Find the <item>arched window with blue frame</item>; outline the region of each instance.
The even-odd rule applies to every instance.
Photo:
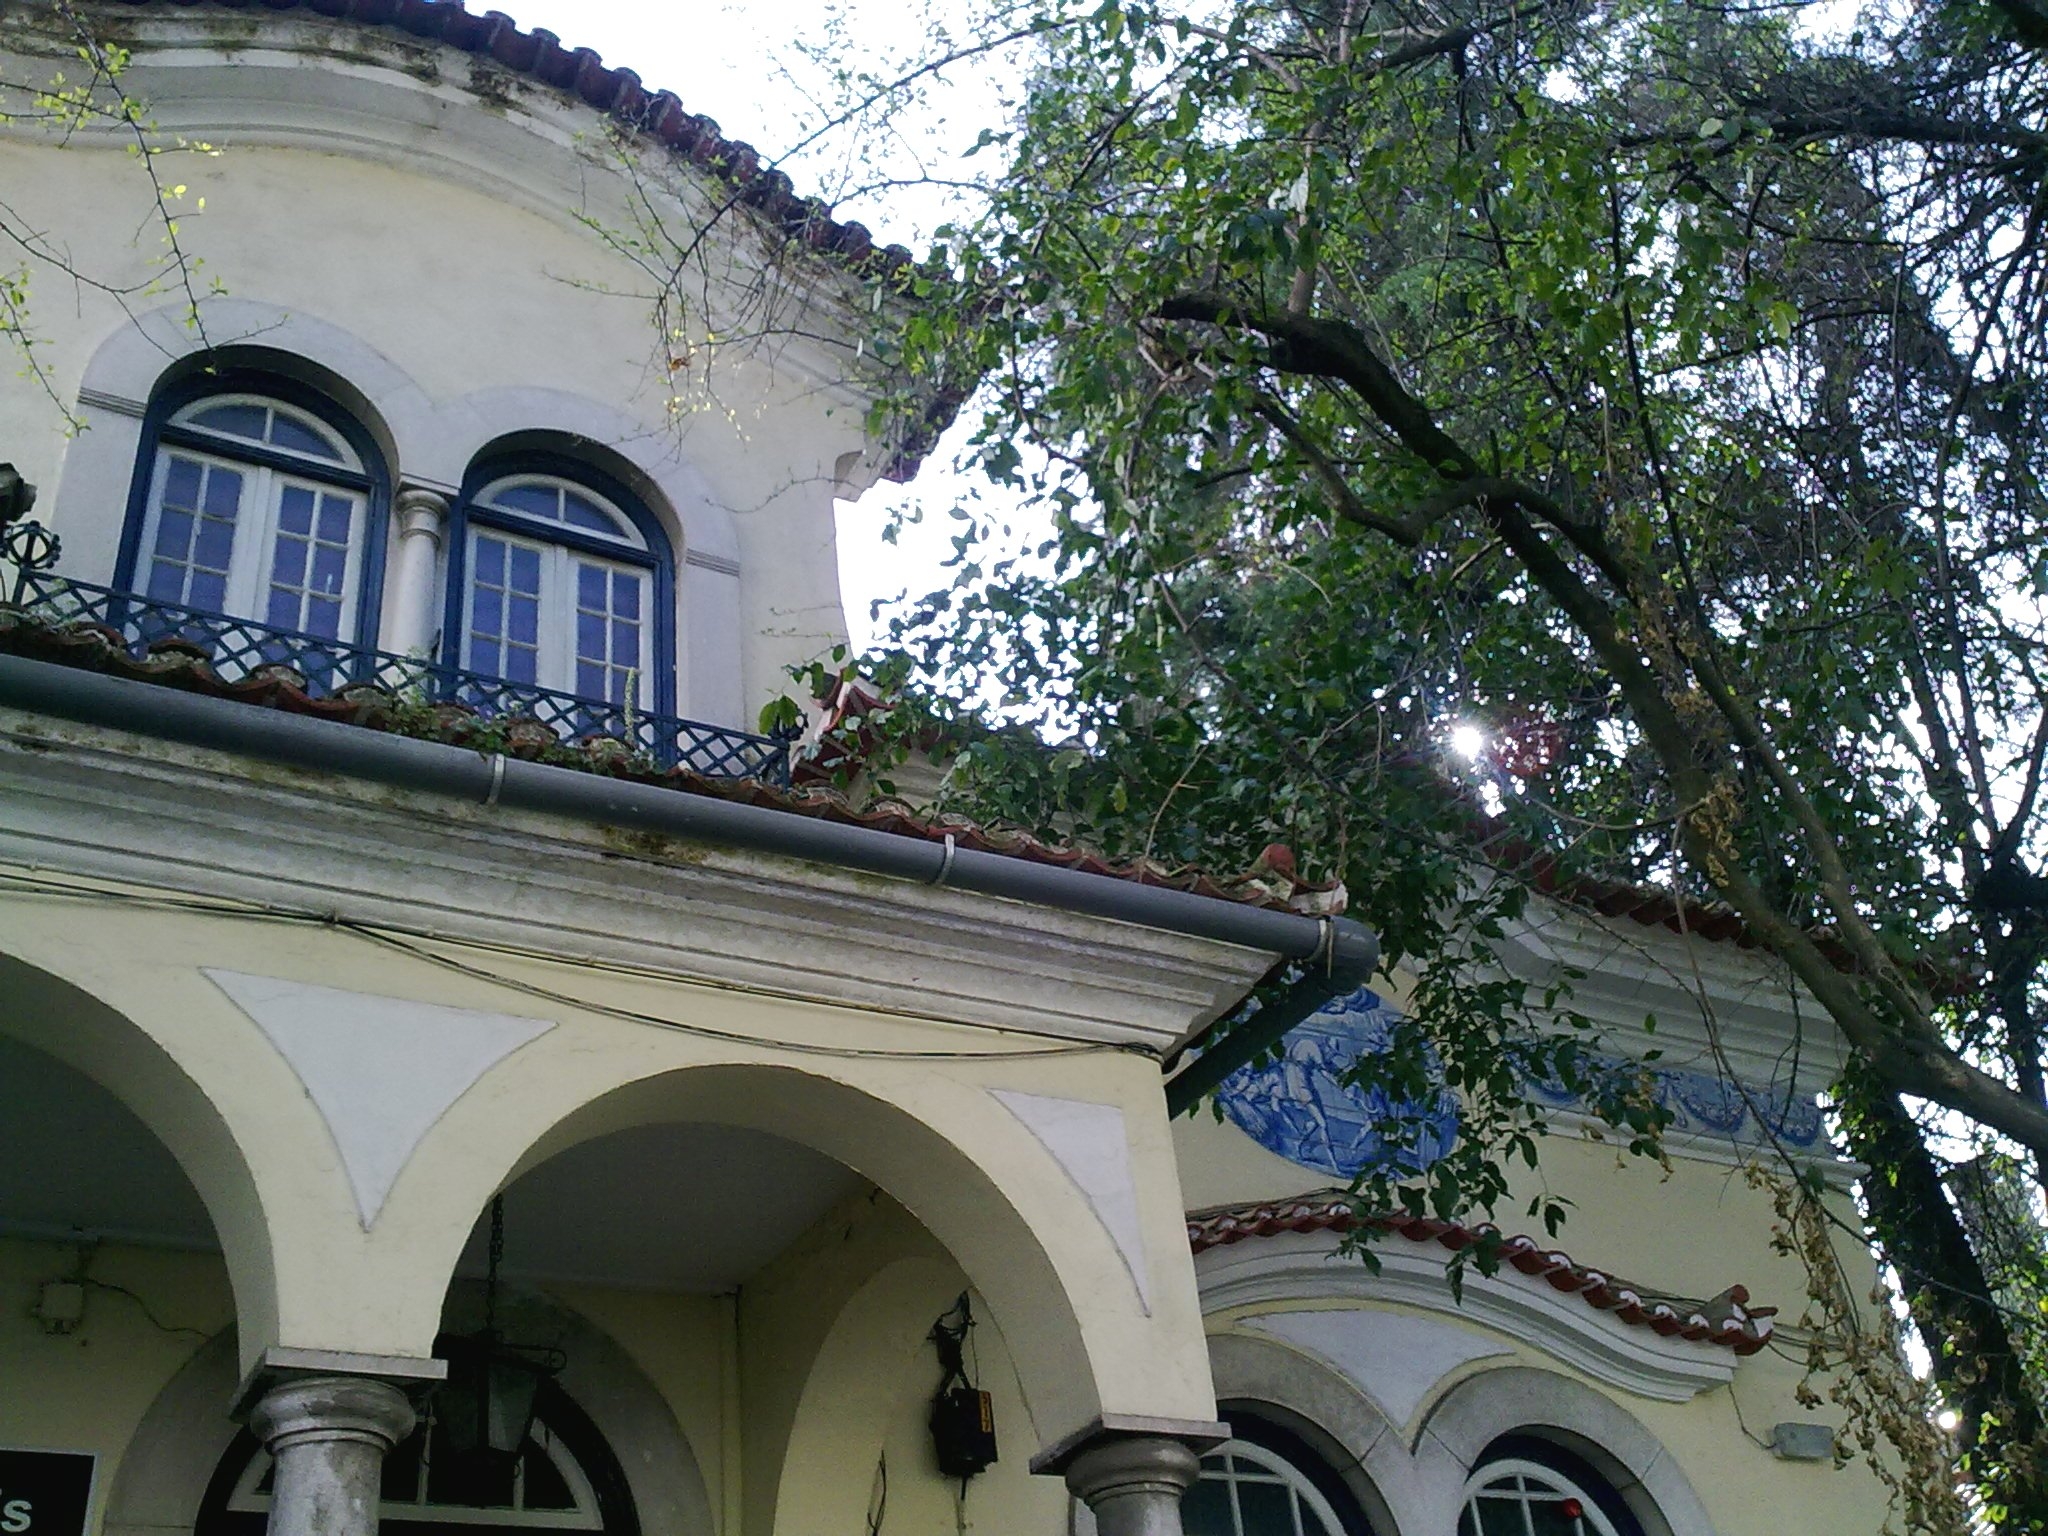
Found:
[[[576,726],[600,730],[618,713],[674,713],[674,580],[671,547],[657,519],[622,482],[583,462],[554,454],[526,453],[481,461],[471,470],[458,505],[451,551],[442,659],[453,667],[524,690],[546,690],[600,707],[577,711]]]
[[[389,476],[370,433],[332,399],[296,381],[249,370],[192,375],[161,391],[149,410],[114,584],[168,609],[154,627],[183,633],[195,629],[179,611],[220,616],[329,641],[374,645],[381,586]]]

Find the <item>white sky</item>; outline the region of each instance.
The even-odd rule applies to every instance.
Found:
[[[745,141],[777,159],[806,133],[814,116],[802,62],[786,47],[792,39],[822,41],[829,11],[848,20],[847,32],[880,57],[908,55],[926,46],[918,0],[495,0],[525,28],[545,27],[571,48],[590,47],[612,65],[632,68],[650,90],[671,89],[690,111],[716,119],[726,137]],[[929,457],[912,490],[880,484],[855,504],[840,504],[838,528],[842,591],[854,642],[860,647],[872,640],[871,603],[907,592],[914,597],[945,583],[941,561],[950,551],[944,515],[905,532],[894,547],[880,537],[892,511],[917,501],[944,506],[954,493],[950,466],[961,433],[957,431]],[[835,213],[867,224],[879,242],[921,246],[945,212],[934,200],[899,194],[878,203],[840,202]],[[964,148],[1000,108],[993,96],[967,88],[943,94],[917,127],[930,149],[943,153]],[[787,165],[799,193],[831,196],[832,164],[823,156]],[[844,136],[831,147],[844,154]]]

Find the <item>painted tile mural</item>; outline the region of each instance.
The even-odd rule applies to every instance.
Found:
[[[1386,1050],[1398,1014],[1370,988],[1362,988],[1325,1006],[1288,1034],[1279,1059],[1238,1069],[1220,1084],[1217,1097],[1226,1116],[1262,1146],[1300,1165],[1347,1180],[1366,1170],[1384,1167],[1416,1172],[1443,1156],[1458,1135],[1458,1110],[1447,1091],[1420,1105],[1396,1100],[1383,1091],[1348,1085],[1344,1076],[1357,1058]],[[1395,1113],[1422,1126],[1415,1146],[1389,1149],[1375,1127]]]
[[[1426,1102],[1397,1101],[1383,1090],[1348,1084],[1346,1074],[1356,1059],[1386,1050],[1399,1014],[1373,990],[1364,987],[1326,1006],[1288,1034],[1278,1059],[1240,1069],[1222,1081],[1216,1097],[1226,1117],[1265,1148],[1297,1164],[1347,1181],[1365,1171],[1419,1172],[1441,1157],[1458,1137],[1459,1115],[1454,1096],[1442,1091]],[[1656,1096],[1672,1113],[1671,1132],[1749,1143],[1770,1140],[1801,1151],[1819,1151],[1826,1145],[1821,1113],[1813,1098],[1777,1088],[1738,1085],[1709,1073],[1662,1068],[1653,1072]],[[1422,1129],[1414,1147],[1388,1148],[1376,1127],[1396,1113]],[[1559,1085],[1532,1079],[1526,1083],[1534,1099],[1555,1109],[1574,1109],[1578,1100]]]

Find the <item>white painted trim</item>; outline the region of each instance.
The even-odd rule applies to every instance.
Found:
[[[1151,1286],[1128,1131],[1122,1109],[1113,1105],[999,1089],[990,1092],[1051,1154],[1081,1194],[1114,1243],[1135,1288],[1141,1312],[1151,1316]]]
[[[345,1170],[364,1231],[371,1231],[394,1184],[429,1131],[492,1067],[556,1026],[551,1020],[491,1013],[204,967],[201,972],[259,1027],[299,1078],[327,1126]]]
[[[1468,1268],[1462,1305],[1451,1292],[1442,1251],[1391,1238],[1374,1249],[1381,1269],[1375,1276],[1359,1260],[1339,1254],[1340,1239],[1328,1233],[1283,1233],[1210,1249],[1196,1257],[1197,1274],[1205,1313],[1308,1301],[1389,1302],[1484,1326],[1541,1350],[1607,1384],[1658,1401],[1681,1402],[1733,1380],[1739,1359],[1725,1346],[1658,1336],[1648,1328],[1626,1323],[1507,1265],[1490,1278]]]
[[[1397,1426],[1411,1426],[1444,1381],[1475,1362],[1512,1355],[1511,1345],[1464,1325],[1384,1309],[1353,1306],[1335,1309],[1275,1311],[1239,1319],[1235,1326],[1270,1338],[1288,1348],[1320,1360],[1367,1397]]]
[[[1475,1373],[1444,1394],[1426,1421],[1414,1452],[1417,1467],[1439,1502],[1431,1523],[1416,1530],[1454,1531],[1466,1483],[1490,1444],[1506,1433],[1528,1433],[1548,1439],[1584,1458],[1620,1494],[1649,1536],[1716,1536],[1716,1529],[1692,1485],[1666,1447],[1643,1424],[1606,1394],[1557,1373],[1521,1365]]]

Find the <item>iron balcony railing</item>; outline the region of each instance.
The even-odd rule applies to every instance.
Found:
[[[605,737],[625,743],[664,770],[678,765],[710,777],[757,780],[787,787],[790,781],[790,743],[786,740],[649,712],[627,705],[515,682],[415,657],[400,655],[62,577],[46,570],[22,569],[13,585],[13,605],[55,627],[90,625],[112,635],[138,660],[163,649],[182,648],[198,653],[226,683],[240,682],[267,668],[288,668],[311,696],[330,696],[352,686],[373,685],[407,701],[459,704],[484,719],[531,718],[567,742]]]

